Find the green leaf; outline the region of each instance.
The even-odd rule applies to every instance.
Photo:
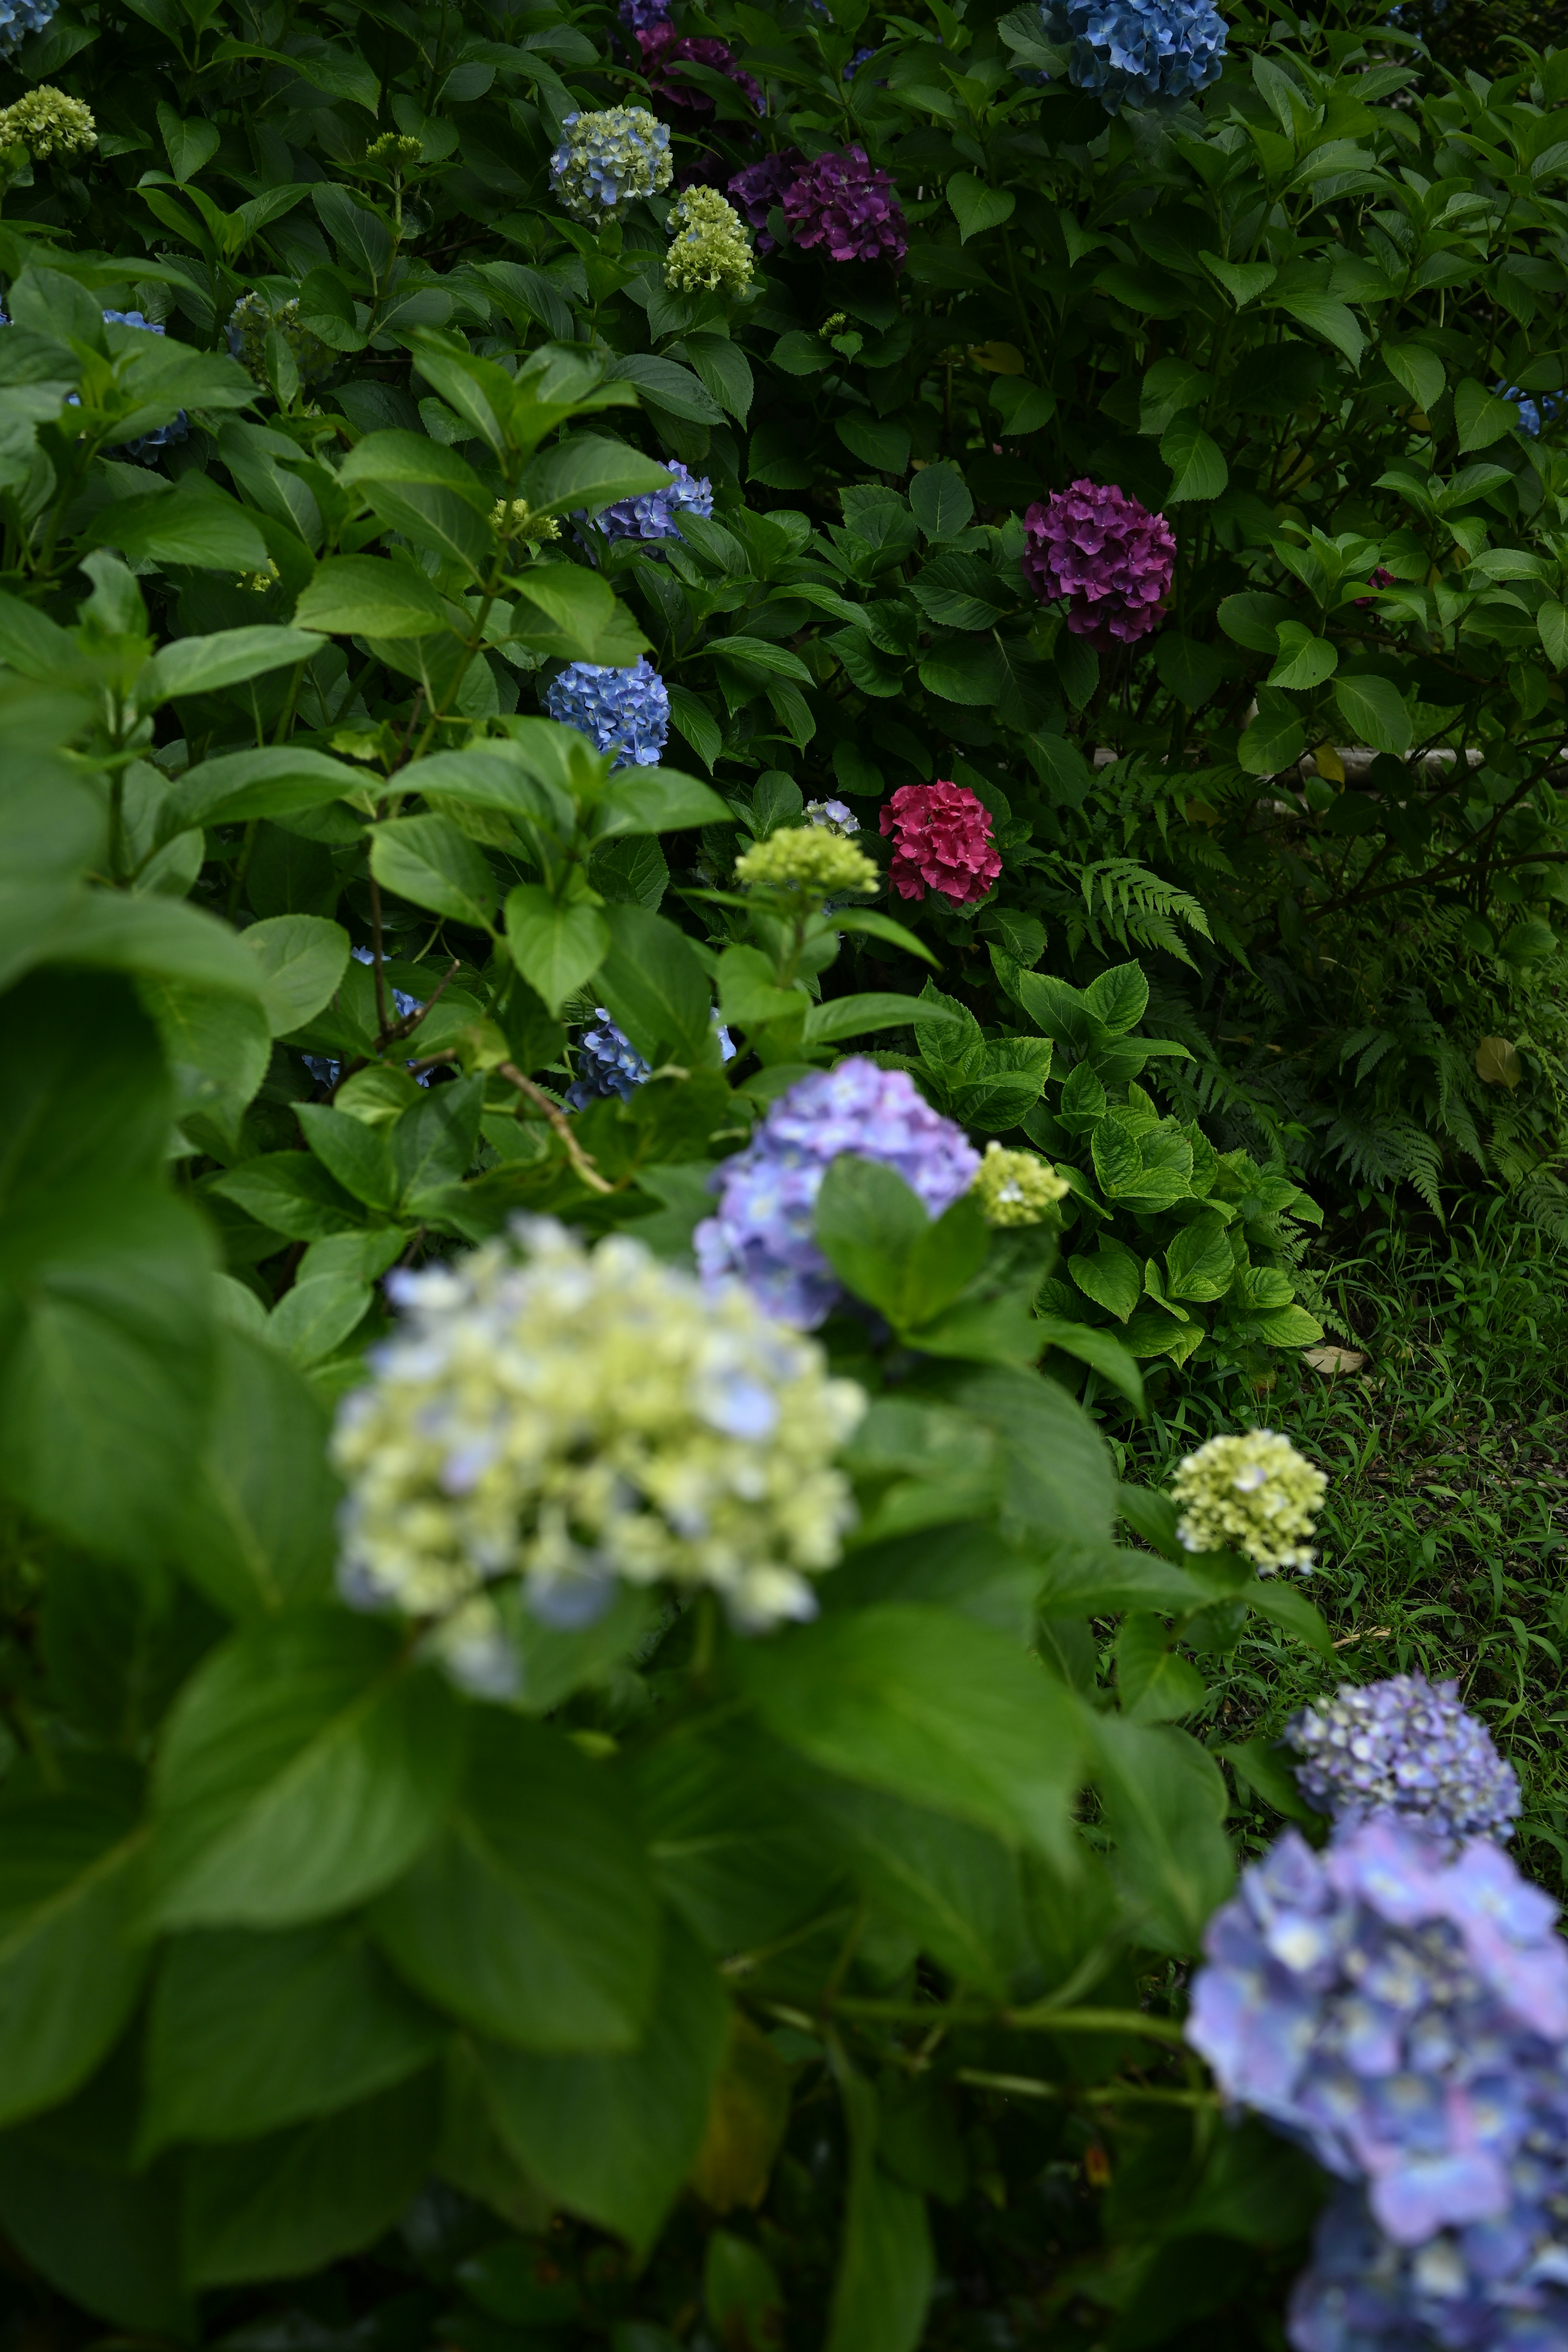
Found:
[[[597,980],[605,1004],[639,1053],[655,1066],[671,1054],[677,1060],[699,1056],[709,1034],[711,1003],[710,981],[687,938],[676,926],[645,907],[623,904],[605,907],[601,915],[610,932],[610,948]]]
[[[148,1955],[132,1938],[136,1876],[143,1834],[133,1806],[102,1796],[65,1793],[10,1803],[0,1844],[0,2126],[59,2104],[86,2080],[117,2038],[139,1994]]]
[[[1083,992],[1083,1007],[1114,1039],[1124,1036],[1137,1026],[1149,1004],[1149,982],[1141,966],[1133,961],[1108,968],[1094,979]]]
[[[1364,742],[1377,751],[1401,755],[1409,750],[1413,740],[1413,725],[1398,687],[1386,678],[1367,675],[1348,677],[1342,673],[1335,680],[1334,697],[1352,742]]]
[[[1306,748],[1305,728],[1297,708],[1278,689],[1266,685],[1258,689],[1258,714],[1241,737],[1237,754],[1239,764],[1250,773],[1270,776],[1296,763]]]
[[[1539,607],[1536,616],[1537,625],[1542,646],[1554,671],[1561,672],[1568,667],[1568,605],[1556,599],[1549,599]]]
[[[447,604],[430,581],[411,564],[362,554],[331,558],[321,564],[296,604],[295,621],[300,627],[392,640],[419,636],[449,627]]]
[[[1366,346],[1365,337],[1352,312],[1344,303],[1325,293],[1307,290],[1274,298],[1279,308],[1341,351],[1354,370],[1358,370]]]
[[[1236,1264],[1223,1223],[1216,1216],[1205,1217],[1181,1230],[1164,1254],[1172,1298],[1205,1301],[1222,1298],[1231,1287],[1236,1273]]]
[[[1457,386],[1453,401],[1459,454],[1490,446],[1519,426],[1519,414],[1515,403],[1498,397],[1474,378],[1466,378]]]
[[[770,1732],[828,1771],[974,1823],[1010,1843],[1060,1852],[1068,1834],[1068,1809],[1079,1758],[1079,1733],[1063,1692],[1000,1633],[937,1608],[879,1605],[777,1637],[763,1652],[740,1646],[732,1654],[734,1671]]]
[[[193,1584],[226,1616],[243,1621],[327,1597],[337,1545],[335,1514],[341,1493],[327,1459],[328,1420],[321,1402],[271,1345],[231,1328],[218,1332],[205,1444],[185,1465],[181,1481],[182,1515],[175,1554]]]
[[[1067,1271],[1079,1291],[1125,1323],[1142,1297],[1142,1269],[1139,1259],[1121,1243],[1108,1235],[1101,1237],[1092,1254],[1078,1249],[1067,1261]]]
[[[981,1988],[998,2001],[1005,2001],[1026,1948],[1018,1857],[1000,1841],[971,1825],[872,1790],[837,1784],[823,1790],[817,1810],[823,1830],[843,1856],[866,1895],[919,1939],[921,1948],[962,1982]]]
[[[1279,651],[1279,624],[1292,611],[1289,599],[1267,592],[1244,592],[1223,598],[1216,610],[1221,627],[1235,641],[1250,650],[1274,656]]]
[[[373,1302],[371,1284],[348,1274],[333,1273],[296,1280],[266,1320],[266,1337],[302,1369],[321,1360],[350,1337]]]
[[[718,425],[723,422],[723,412],[700,378],[690,370],[670,360],[646,353],[625,354],[613,362],[609,373],[612,379],[632,383],[645,398],[678,419],[700,425]]]
[[[364,486],[364,494],[377,519],[412,543],[467,570],[471,580],[481,580],[491,567],[497,542],[488,517],[480,518],[461,493],[438,484],[398,484],[373,481]]]
[[[1200,426],[1194,413],[1183,412],[1166,427],[1160,443],[1160,456],[1173,470],[1173,484],[1165,498],[1164,504],[1216,499],[1226,488],[1229,467],[1216,443]]]
[[[79,904],[49,946],[59,961],[100,970],[125,971],[174,983],[184,982],[259,1001],[260,986],[254,961],[247,957],[237,935],[213,915],[173,899],[97,890]]]
[[[909,492],[910,508],[925,539],[939,541],[954,539],[967,528],[973,516],[973,500],[958,466],[944,459],[921,468],[913,478]]]
[[[1279,272],[1273,263],[1234,263],[1205,250],[1198,256],[1204,267],[1222,288],[1238,310],[1256,299],[1273,283]]]
[[[331,1001],[346,969],[349,956],[349,936],[338,923],[318,917],[296,914],[267,919],[249,927],[240,937],[245,949],[256,958],[261,969],[262,1005],[272,1035],[283,1035],[306,1024]]]
[[[266,1152],[212,1179],[207,1189],[238,1206],[258,1223],[288,1238],[310,1241],[356,1231],[366,1222],[362,1208],[312,1154],[302,1152]]]
[[[858,411],[835,420],[835,431],[839,442],[865,465],[880,472],[901,476],[908,467],[912,439],[907,428],[889,420],[874,419]]]
[[[481,1709],[472,1718],[468,1774],[447,1826],[416,1866],[375,1906],[374,1931],[397,1969],[415,1988],[495,2040],[540,2052],[630,2050],[642,2034],[654,1996],[659,1927],[652,1880],[613,1780],[576,1754],[560,1734],[500,1710]]]
[[[145,2050],[145,2105],[137,2153],[142,2160],[173,2141],[240,2141],[345,2106],[396,2084],[432,2063],[439,2053],[442,2023],[399,1986],[356,1925],[339,1923],[260,1937],[237,1931],[200,1932],[174,1939],[164,1956],[151,2006]]]
[[[668,469],[624,443],[588,434],[571,436],[535,459],[523,478],[520,493],[536,511],[553,514],[584,509],[594,519],[605,505],[669,487]]]
[[[976,1202],[962,1196],[936,1221],[895,1170],[846,1152],[829,1165],[817,1200],[815,1221],[816,1237],[835,1270],[854,1293],[876,1307],[901,1329],[924,1326],[954,1300],[983,1265],[990,1248],[990,1234]]]
[[[1215,1752],[1229,1761],[1237,1778],[1276,1811],[1304,1825],[1321,1824],[1323,1817],[1300,1794],[1288,1751],[1260,1735],[1244,1742],[1229,1745]]]
[[[1319,1611],[1296,1586],[1271,1578],[1243,1588],[1239,1596],[1261,1615],[1280,1626],[1283,1630],[1331,1659],[1334,1654],[1332,1639]]]
[[[169,1722],[154,1777],[154,1821],[147,1882],[148,1919],[161,1926],[291,1927],[343,1908],[376,1892],[406,1869],[435,1834],[460,1770],[463,1718],[446,1685],[431,1669],[409,1666],[399,1632],[380,1622],[324,1609],[263,1621],[231,1637],[193,1676]]]
[[[181,2272],[177,2177],[168,2166],[137,2178],[104,2167],[91,2143],[96,2117],[88,2123],[88,2147],[79,2151],[71,2126],[82,2129],[76,2109],[65,2110],[62,2130],[52,2117],[0,2137],[0,2224],[25,2261],[70,2300],[123,2330],[187,2343],[196,2329]]]
[[[1092,1369],[1100,1377],[1124,1396],[1141,1415],[1145,1410],[1144,1386],[1136,1359],[1110,1332],[1060,1317],[1037,1313],[1035,1320],[1041,1339]]]
[[[1016,199],[1012,191],[989,187],[973,173],[958,172],[950,176],[946,190],[949,205],[960,226],[961,243],[1008,220],[1013,215]]]
[[[1152,650],[1155,667],[1163,684],[1188,709],[1197,709],[1213,696],[1230,671],[1228,659],[1219,648],[1167,629],[1156,635]]]
[[[1299,622],[1284,619],[1279,625],[1279,657],[1268,676],[1268,687],[1302,691],[1316,688],[1335,673],[1340,656],[1336,646]]]
[[[1442,397],[1447,383],[1443,364],[1436,352],[1419,343],[1391,344],[1384,342],[1379,354],[1394,377],[1411,395],[1422,412],[1429,412]]]
[[[542,884],[520,884],[508,896],[505,911],[506,938],[515,964],[554,1017],[563,1002],[584,985],[599,969],[610,946],[610,931],[603,912],[584,900],[562,906]]]
[[[185,2168],[184,2230],[187,2276],[195,2287],[299,2276],[369,2245],[396,2219],[428,2172],[439,2121],[439,2079],[432,2069],[361,2103],[289,2131],[234,2147],[208,2148]]]
[[[914,1024],[947,1024],[954,1018],[943,1005],[931,1003],[929,1000],[878,991],[831,999],[812,1005],[806,1015],[805,1038],[811,1044],[824,1044],[880,1029]]]
[[[879,2123],[878,2095],[871,2084],[841,2066],[839,2083],[849,2134],[850,2163],[844,2231],[824,2352],[914,2352],[921,2337],[934,2278],[934,2263],[923,2198],[914,2190],[891,2179],[877,2159]]]
[[[300,1103],[295,1111],[313,1151],[344,1190],[371,1209],[389,1218],[398,1206],[401,1191],[388,1138],[383,1129],[327,1104]]]
[[[156,109],[157,121],[175,180],[183,183],[194,177],[216,153],[222,135],[217,125],[204,117],[184,121],[164,100],[159,100]]]
[[[163,647],[136,680],[136,696],[144,709],[171,697],[210,692],[312,657],[321,650],[321,638],[300,629],[257,625],[223,631],[211,635],[177,638]]]
[[[1096,1713],[1089,1723],[1096,1754],[1095,1776],[1115,1844],[1119,1876],[1142,1917],[1142,1934],[1156,1948],[1180,1955],[1196,1953],[1206,1919],[1234,1884],[1235,1864],[1223,1824],[1229,1800],[1219,1770],[1197,1741],[1173,1728],[1142,1727],[1114,1716]]]
[[[287,746],[232,753],[201,762],[177,780],[160,809],[157,839],[161,843],[191,827],[286,815],[328,803],[363,787],[363,772],[305,747]]]
[[[1200,1672],[1174,1650],[1161,1617],[1134,1612],[1124,1619],[1116,1644],[1117,1684],[1123,1711],[1132,1722],[1171,1721],[1191,1713],[1204,1702],[1207,1687]]]
[[[492,2046],[481,2055],[492,2108],[502,2136],[527,2171],[556,2203],[626,2240],[640,2259],[651,2247],[698,2151],[727,2041],[728,2004],[716,1972],[677,1920],[667,1916],[662,1928],[659,1974],[643,2037],[635,2047],[616,2054],[547,2056]]]
[[[494,504],[493,496],[472,467],[458,453],[424,434],[397,429],[368,433],[345,457],[337,473],[340,484],[422,485],[447,488],[487,520]],[[638,461],[649,471],[655,470],[649,461]]]
[[[716,793],[698,780],[665,767],[631,767],[612,777],[598,808],[595,838],[600,840],[621,835],[646,835],[710,824],[731,824],[733,813]]]
[[[739,344],[725,334],[694,331],[683,338],[683,352],[713,398],[742,425],[746,421],[754,397],[754,379],[750,366]]]
[[[254,517],[234,499],[212,488],[198,489],[183,486],[153,495],[112,500],[99,510],[86,535],[92,545],[116,548],[126,559],[234,572],[265,570],[270,558]]]
[[[482,851],[448,819],[432,814],[395,819],[375,826],[371,839],[371,867],[380,884],[415,904],[476,929],[489,931],[497,896],[494,877]]]
[[[889,917],[870,909],[839,909],[835,911],[834,923],[838,931],[879,938],[898,948],[904,953],[915,956],[938,969],[942,961],[929,944]]]

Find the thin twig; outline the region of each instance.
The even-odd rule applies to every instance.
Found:
[[[461,967],[461,958],[454,958],[447,972],[428,999],[416,1007],[412,1013],[401,1016],[376,1039],[377,1051],[389,1043],[407,1038],[426,1017]]]
[[[545,1092],[508,1061],[500,1065],[497,1073],[518,1089],[541,1112],[563,1146],[574,1170],[587,1187],[604,1195],[616,1192],[616,1186],[601,1177],[591,1156],[584,1152],[566,1117]]]

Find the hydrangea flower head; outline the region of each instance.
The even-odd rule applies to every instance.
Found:
[[[756,235],[756,252],[763,257],[777,249],[777,242],[767,229],[768,214],[775,207],[782,209],[785,194],[807,167],[804,152],[792,146],[750,164],[730,179],[726,192]]]
[[[679,513],[690,513],[705,519],[711,516],[714,502],[710,478],[693,476],[679,460],[664,460],[672,478],[668,487],[615,502],[605,508],[596,519],[600,529],[613,541],[634,539],[648,541],[679,538],[679,534],[674,518]]]
[[[823,899],[838,893],[864,894],[877,889],[879,878],[875,863],[841,834],[806,824],[776,831],[736,859],[735,877],[746,886]]]
[[[1068,629],[1104,652],[1134,642],[1157,626],[1174,570],[1175,540],[1164,516],[1152,513],[1115,485],[1101,486],[1079,478],[1069,488],[1029,507],[1025,517],[1026,545],[1022,562],[1026,577],[1042,602],[1067,599]]]
[[[1220,78],[1228,27],[1208,0],[1041,0],[1041,18],[1047,38],[1059,45],[1072,44],[1068,75],[1075,86],[1096,93],[1110,114],[1128,104],[1169,111]]]
[[[824,1176],[831,1162],[847,1152],[894,1169],[935,1217],[970,1187],[981,1160],[959,1127],[932,1110],[905,1071],[884,1070],[865,1057],[852,1055],[831,1071],[812,1072],[774,1100],[747,1149],[721,1163],[709,1181],[719,1200],[716,1213],[698,1225],[693,1238],[700,1269],[710,1281],[737,1275],[767,1310],[796,1328],[812,1328],[822,1321],[843,1293],[814,1235],[814,1213]]]
[[[275,302],[260,291],[253,290],[238,299],[227,323],[228,350],[259,385],[267,383],[265,354],[268,333],[275,329],[293,356],[303,383],[321,380],[339,363],[341,355],[301,324],[298,298]]]
[[[536,545],[559,541],[562,528],[556,518],[536,511],[527,500],[497,499],[491,509],[490,521],[499,540],[508,542],[518,540],[529,541]]]
[[[715,188],[695,184],[679,197],[672,218],[671,242],[666,260],[665,282],[668,289],[676,293],[722,292],[742,293],[753,276],[753,263],[743,224],[738,212]]]
[[[1436,2352],[1436,2347],[1464,2347],[1464,2352],[1557,2352],[1568,2339],[1568,2233],[1563,2228],[1564,2170],[1559,2153],[1564,2139],[1563,2118],[1542,2101],[1543,2146],[1528,2169],[1535,2178],[1514,2200],[1503,2218],[1446,2230],[1415,2248],[1405,2247],[1378,2229],[1363,2189],[1342,2183],[1317,2223],[1312,2261],[1293,2284],[1286,2333],[1296,2352]]]
[[[843,801],[835,798],[823,801],[813,801],[806,803],[804,814],[808,824],[846,835],[852,835],[860,830],[860,821]]]
[[[1479,2278],[1484,2300],[1540,2281],[1543,2239],[1556,2238],[1545,2276],[1568,2282],[1561,2191],[1568,2184],[1568,1949],[1556,1931],[1556,1908],[1497,1845],[1479,1838],[1453,1855],[1392,1821],[1337,1828],[1328,1850],[1317,1855],[1293,1830],[1248,1868],[1235,1897],[1214,1915],[1185,2030],[1226,2095],[1305,2147],[1352,2193],[1339,2211],[1361,2210],[1370,2225],[1352,2264],[1376,2297],[1425,2282],[1435,2303],[1446,2294],[1457,2304]],[[1304,2352],[1384,2342],[1399,2294],[1364,2335],[1331,2333],[1305,2316],[1300,2297],[1290,2340]],[[1549,2338],[1504,2332],[1435,2336],[1448,2346],[1544,2346]],[[1387,2332],[1389,2347],[1411,2347],[1429,2339]],[[1330,2293],[1308,2296],[1321,2318],[1331,2315]],[[1330,2242],[1343,2281],[1346,2247]]]
[[[721,75],[742,91],[756,112],[763,112],[764,101],[761,84],[739,64],[726,42],[714,37],[677,37],[672,22],[658,21],[637,35],[650,89],[662,112],[676,129],[693,132],[706,128],[717,112],[714,99],[681,67],[693,64]]]
[[[668,128],[645,109],[618,107],[595,111],[575,111],[563,118],[563,137],[551,159],[552,188],[565,211],[577,220],[592,224],[625,217],[636,201],[668,188],[673,175]]]
[[[1184,1547],[1192,1552],[1238,1550],[1264,1575],[1291,1565],[1310,1571],[1313,1563],[1309,1545],[1327,1486],[1327,1478],[1284,1437],[1262,1428],[1248,1433],[1214,1437],[1180,1463],[1170,1490],[1181,1514],[1177,1535]]]
[[[0,56],[14,57],[26,35],[46,31],[58,12],[58,0],[0,0]]]
[[[88,105],[49,85],[39,85],[0,112],[0,148],[23,144],[34,163],[42,163],[56,155],[67,156],[89,152],[97,143],[96,121]]]
[[[804,167],[779,200],[795,245],[807,248],[822,245],[833,261],[885,261],[900,268],[908,250],[907,224],[889,173],[871,165],[864,149],[852,145],[840,152],[826,152]]]
[[[921,900],[931,888],[958,906],[984,899],[1002,872],[1001,859],[992,842],[992,816],[972,791],[942,779],[931,785],[908,785],[899,788],[880,809],[879,830],[895,843],[889,877],[902,898]]]
[[[570,664],[549,683],[542,699],[549,716],[559,723],[572,726],[591,739],[601,752],[615,751],[616,767],[657,764],[667,739],[669,721],[668,696],[662,678],[643,656],[626,668],[576,662]]]
[[[620,0],[618,17],[622,25],[636,35],[671,22],[668,0]]]
[[[650,1065],[640,1055],[603,1006],[595,1008],[598,1026],[583,1030],[575,1047],[577,1076],[564,1097],[568,1108],[583,1109],[590,1101],[613,1096],[626,1100],[650,1076]]]
[[[1433,1685],[1421,1675],[1399,1675],[1362,1687],[1342,1684],[1336,1696],[1303,1710],[1288,1727],[1285,1737],[1300,1756],[1297,1780],[1308,1801],[1342,1823],[1393,1817],[1451,1850],[1472,1836],[1506,1840],[1521,1804],[1517,1775],[1499,1753],[1484,1724],[1459,1704],[1456,1681]]]
[[[340,1408],[331,1453],[349,1490],[342,1522],[339,1586],[352,1603],[426,1622],[433,1647],[460,1681],[499,1695],[517,1686],[517,1668],[495,1588],[517,1580],[533,1614],[562,1626],[590,1622],[612,1599],[616,1580],[716,1590],[739,1627],[755,1632],[816,1612],[810,1579],[834,1564],[853,1509],[847,1483],[832,1458],[866,1408],[860,1388],[826,1376],[819,1349],[771,1321],[737,1284],[705,1292],[693,1277],[660,1264],[633,1237],[615,1234],[591,1252],[553,1221],[517,1219],[512,1232],[453,1264],[394,1276],[386,1287],[404,1317],[394,1337],[372,1354],[373,1379]]]
[[[1008,1149],[993,1140],[988,1143],[973,1187],[987,1223],[999,1228],[1031,1226],[1042,1223],[1070,1188],[1050,1164],[1035,1153],[1019,1149]]]

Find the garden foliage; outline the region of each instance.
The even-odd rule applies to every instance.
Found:
[[[1073,8],[873,13],[862,0],[603,6],[24,0],[0,123],[0,1430],[7,1760],[0,1791],[0,2227],[30,2280],[124,2334],[184,2341],[265,2324],[397,2343],[795,2346],[871,2352],[978,2341],[963,2281],[981,2275],[992,2343],[1268,2344],[1321,2187],[1308,2158],[1223,2113],[1180,2028],[1185,1972],[1234,1878],[1224,1760],[1285,1812],[1307,1814],[1281,1760],[1184,1731],[1250,1615],[1327,1650],[1300,1581],[1182,1541],[1171,1498],[1118,1484],[1102,1427],[1192,1360],[1248,1385],[1321,1332],[1308,1242],[1345,1193],[1489,1176],[1554,1214],[1568,1044],[1558,1004],[1568,465],[1554,436],[1568,241],[1568,52],[1452,76],[1392,16],[1202,25],[1173,67],[1100,60]],[[695,1269],[733,1273],[815,1338],[707,1306]],[[508,1356],[521,1297],[561,1374],[531,1394]],[[745,1572],[718,1563],[691,1482],[723,1482]]]

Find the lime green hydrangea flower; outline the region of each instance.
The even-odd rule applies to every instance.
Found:
[[[1260,1428],[1243,1434],[1216,1436],[1182,1461],[1172,1483],[1172,1496],[1181,1513],[1177,1534],[1184,1549],[1197,1553],[1232,1549],[1248,1558],[1262,1575],[1290,1566],[1310,1571],[1314,1562],[1310,1545],[1327,1486],[1326,1476],[1283,1436]]]
[[[509,541],[519,539],[539,543],[559,540],[562,529],[556,518],[537,512],[523,499],[497,499],[491,512],[491,523],[499,539]]]
[[[735,877],[748,886],[823,898],[845,893],[862,894],[877,889],[879,878],[876,864],[842,835],[813,824],[777,831],[736,859]]]
[[[742,292],[753,276],[753,263],[745,227],[739,214],[715,188],[695,184],[679,198],[672,216],[671,243],[666,263],[665,280],[668,289],[679,293]]]
[[[1033,1226],[1042,1222],[1070,1188],[1049,1163],[1031,1151],[1005,1148],[994,1140],[989,1143],[972,1187],[988,1223],[996,1227]]]
[[[22,144],[34,163],[90,152],[98,144],[95,119],[88,105],[51,86],[42,84],[0,111],[0,148]]]
[[[617,1580],[717,1591],[737,1627],[754,1633],[816,1613],[810,1579],[834,1564],[854,1512],[848,1483],[832,1459],[866,1409],[858,1385],[828,1377],[817,1345],[773,1321],[737,1283],[705,1288],[621,1234],[590,1251],[552,1220],[515,1220],[512,1239],[498,1239],[453,1264],[394,1276],[387,1290],[405,1313],[397,1334],[374,1356],[374,1378],[340,1408],[331,1452],[347,1487],[339,1584],[350,1602],[425,1621],[433,1650],[467,1686],[500,1696],[516,1688],[518,1670],[501,1605],[506,1585],[544,1622],[566,1627],[590,1622],[612,1600]]]

